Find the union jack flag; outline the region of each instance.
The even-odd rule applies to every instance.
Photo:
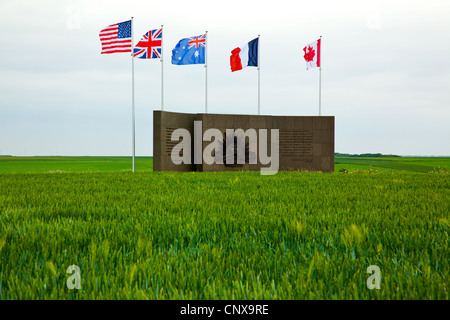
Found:
[[[199,48],[199,45],[203,47],[204,48],[206,48],[206,44],[205,46],[206,40],[206,34],[202,34],[204,35],[188,38],[191,40],[187,43],[189,44],[188,49],[190,49],[194,46],[197,48]]]
[[[136,45],[133,52],[134,53],[134,57],[142,59],[154,59],[156,58],[161,59],[162,43],[162,29],[158,29],[152,30],[146,33],[142,38]]]

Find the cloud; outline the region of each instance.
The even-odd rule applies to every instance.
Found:
[[[225,2],[197,1],[195,6],[185,1],[150,3],[146,1],[74,1],[1,1],[0,8],[5,15],[0,22],[0,38],[5,45],[0,53],[0,137],[9,136],[7,143],[3,138],[0,147],[3,153],[22,154],[26,148],[36,154],[54,153],[57,148],[60,154],[127,154],[131,149],[131,59],[127,54],[101,55],[98,34],[102,27],[134,17],[136,42],[148,30],[164,25],[164,77],[166,111],[204,112],[205,71],[203,66],[175,66],[170,63],[171,50],[181,38],[200,34],[208,30],[208,81],[209,111],[217,113],[257,113],[257,73],[255,67],[232,73],[229,67],[229,51],[261,34],[261,106],[263,114],[294,115],[316,115],[318,111],[318,69],[306,71],[301,51],[304,45],[323,35],[322,114],[336,115],[336,151],[355,153],[361,151],[412,154],[450,154],[448,145],[450,113],[448,106],[450,78],[449,51],[450,5],[442,1],[367,1],[318,1],[314,2],[280,1],[276,3],[256,1],[229,1]],[[148,155],[152,153],[152,111],[160,107],[161,65],[159,61],[137,61],[135,62],[136,124],[137,154]]]

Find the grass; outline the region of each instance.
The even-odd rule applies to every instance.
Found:
[[[123,171],[131,171],[132,161],[130,157],[0,157],[0,173],[47,172],[59,171],[66,172],[100,172]],[[450,157],[432,158],[427,157],[419,158],[407,158],[403,157],[385,158],[365,158],[335,157],[335,171],[339,172],[341,169],[363,171],[375,170],[382,171],[407,171],[425,173],[442,170],[450,170]],[[147,172],[152,171],[153,163],[152,157],[136,157],[135,164],[135,170],[138,172]]]
[[[131,157],[0,157],[0,173],[8,173],[15,172],[19,173],[26,172],[50,172],[54,171],[73,172],[100,172],[123,171],[131,171],[132,165]],[[135,162],[135,171],[152,171],[153,164],[152,157],[136,157]]]
[[[370,169],[387,170],[398,170],[415,172],[426,173],[438,170],[450,170],[450,157],[431,158],[425,157],[420,158],[416,157],[406,157],[382,158],[362,158],[340,157],[335,159],[335,168],[338,172],[341,168],[366,170]]]
[[[0,299],[437,299],[448,300],[449,266],[449,249],[450,175],[444,170],[423,173],[394,169],[362,171],[358,170],[331,174],[300,172],[281,172],[273,176],[262,176],[256,172],[202,173],[149,172],[151,159],[141,159],[142,171],[134,173],[120,169],[125,159],[119,158],[110,163],[110,172],[85,171],[81,172],[58,172],[63,168],[69,168],[74,159],[42,160],[43,168],[54,172],[0,173]],[[372,264],[381,268],[381,290],[369,290],[366,285],[367,269]],[[69,290],[65,284],[69,276],[66,271],[70,265],[78,265],[81,271],[81,290]],[[13,164],[0,161],[2,170],[14,171]],[[99,160],[82,158],[95,164]]]

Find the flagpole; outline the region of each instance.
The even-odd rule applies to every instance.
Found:
[[[208,80],[207,65],[207,61],[208,43],[207,45],[208,39],[208,31],[206,31],[205,40],[205,113],[208,113]]]
[[[163,79],[164,81],[163,74],[163,37],[164,39],[163,25],[161,25],[161,110],[164,111],[164,84]]]
[[[260,115],[260,35],[258,35],[258,51],[257,56],[258,62],[258,115]]]
[[[320,36],[320,59],[319,76],[319,116],[321,116],[321,75],[322,57],[322,40],[321,42],[322,36]]]
[[[134,64],[133,49],[134,45],[133,30],[133,17],[131,17],[131,49],[132,69],[132,172],[135,172],[135,104],[134,85]]]

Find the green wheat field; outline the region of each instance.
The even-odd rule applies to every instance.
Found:
[[[450,158],[335,158],[335,173],[305,172],[280,172],[272,176],[262,176],[257,172],[209,173],[186,173],[152,172],[152,157],[141,157],[136,159],[136,173],[131,172],[130,157],[0,157],[0,299],[315,299],[434,299],[445,300],[449,299]],[[367,267],[377,265],[381,273],[380,289],[369,289]],[[68,289],[67,282],[71,274],[66,270],[71,264],[79,267],[81,289]]]

